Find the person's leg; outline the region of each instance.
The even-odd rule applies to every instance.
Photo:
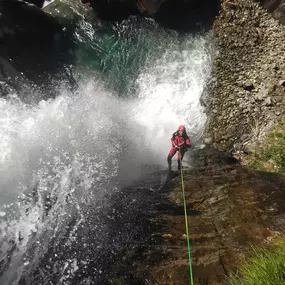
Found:
[[[169,170],[171,170],[171,166],[172,158],[175,154],[177,150],[176,148],[171,148],[168,155],[167,159],[168,165]]]
[[[178,153],[178,170],[180,170],[181,169],[181,165],[183,157],[185,153],[184,149],[182,147]]]

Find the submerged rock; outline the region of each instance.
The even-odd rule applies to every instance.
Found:
[[[45,0],[24,0],[24,2],[30,3],[35,5],[41,8],[42,7],[43,7]]]

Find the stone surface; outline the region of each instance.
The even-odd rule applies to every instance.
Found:
[[[250,140],[262,139],[261,134],[265,134],[279,118],[285,106],[285,91],[279,82],[284,78],[285,72],[283,65],[285,61],[285,47],[284,43],[285,33],[285,27],[277,21],[257,3],[251,0],[242,0],[237,2],[234,9],[228,6],[226,1],[222,1],[222,9],[213,26],[217,50],[217,54],[213,66],[213,76],[215,80],[210,92],[211,96],[205,101],[208,118],[205,135],[214,138],[213,146],[221,150],[233,150],[234,143],[244,143],[242,138],[243,134],[250,134]]]
[[[12,90],[18,90],[22,88],[26,85],[30,85],[30,89],[34,84],[41,86],[46,83],[48,84],[47,93],[52,92],[50,85],[50,80],[53,75],[58,79],[71,79],[66,71],[65,64],[71,64],[72,58],[68,52],[68,46],[63,28],[57,20],[34,5],[26,4],[28,3],[12,0],[0,1],[0,80],[1,82],[0,87],[1,95],[5,95]]]
[[[194,169],[185,172],[184,177],[186,197],[188,208],[188,214],[193,266],[194,284],[227,284],[225,279],[231,270],[234,271],[240,260],[248,254],[251,244],[260,245],[266,245],[275,236],[280,234],[285,224],[285,208],[284,204],[285,198],[285,177],[279,174],[252,171],[240,166],[237,161],[224,153],[209,149],[204,149],[196,153],[192,158],[192,165]],[[157,284],[175,284],[187,284],[189,276],[188,272],[187,247],[185,236],[185,224],[184,219],[180,177],[176,177],[172,181],[174,192],[170,194],[170,198],[175,204],[178,212],[168,213],[161,213],[165,224],[165,232],[169,235],[164,237],[164,243],[165,251],[170,255],[170,260],[166,260],[152,271]]]
[[[268,11],[273,14],[273,17],[278,20],[283,24],[285,24],[285,1],[283,0],[262,0],[261,2]]]
[[[197,29],[202,24],[204,29],[211,26],[219,10],[220,4],[220,0],[203,0],[199,1],[179,0],[142,0],[138,1],[134,0],[111,0],[107,1],[103,0],[90,0],[91,5],[101,18],[108,20],[115,20],[115,21],[124,19],[132,15],[140,15],[154,17],[158,22],[167,27],[170,28],[182,30],[188,30]],[[200,25],[196,23],[200,21]]]

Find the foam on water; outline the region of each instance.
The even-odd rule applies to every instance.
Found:
[[[205,87],[210,77],[211,69],[211,51],[209,48],[209,43],[206,37],[193,37],[189,36],[181,43],[171,43],[171,47],[167,49],[163,56],[145,66],[137,81],[139,88],[139,97],[132,110],[133,115],[137,122],[144,126],[147,140],[147,143],[157,155],[157,159],[161,163],[165,162],[165,157],[170,147],[170,138],[173,132],[176,131],[178,126],[182,124],[186,126],[187,131],[193,141],[197,143],[203,132],[206,119],[206,116],[200,102],[200,98]]]

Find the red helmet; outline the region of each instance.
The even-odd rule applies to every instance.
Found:
[[[185,126],[184,125],[180,125],[178,128],[178,131],[180,131],[184,132],[185,130]]]

